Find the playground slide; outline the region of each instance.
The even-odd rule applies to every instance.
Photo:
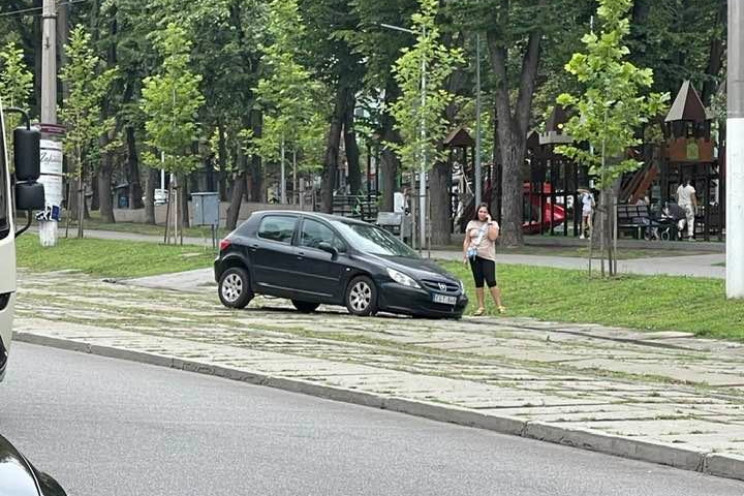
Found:
[[[566,211],[564,205],[556,203],[552,204],[546,201],[542,206],[542,222],[534,221],[530,221],[523,223],[523,232],[526,234],[538,234],[551,228],[551,226],[556,226],[562,224],[566,218]],[[529,200],[533,207],[534,211],[539,211],[541,201],[540,194],[535,192],[530,192],[530,183],[526,182],[524,185],[524,194],[529,197]],[[543,194],[548,195],[551,193],[551,184],[543,183]],[[551,212],[552,214],[552,223],[551,220]]]
[[[550,229],[551,225],[550,219],[551,215],[551,204],[547,202],[543,205],[542,222],[532,221],[523,223],[523,232],[526,234],[536,234]],[[564,222],[566,215],[565,206],[557,203],[552,206],[552,225],[557,226]],[[524,194],[526,198],[528,195],[534,211],[540,210],[540,195],[534,192],[530,193],[530,182],[524,183]],[[461,221],[461,227],[463,230],[466,224],[474,215],[474,200],[471,200],[466,209]],[[492,187],[487,187],[483,197],[486,203],[491,203]],[[543,184],[543,192],[548,195],[551,193],[551,184]]]

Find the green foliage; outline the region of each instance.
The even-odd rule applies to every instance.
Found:
[[[629,19],[625,17],[632,4],[632,0],[599,0],[598,16],[601,23],[600,34],[590,33],[581,39],[586,46],[586,53],[575,53],[565,68],[572,75],[586,88],[582,95],[576,96],[564,93],[557,100],[560,105],[573,108],[576,113],[565,126],[565,130],[578,143],[589,143],[599,153],[595,154],[577,146],[563,146],[558,148],[559,152],[589,167],[590,173],[600,177],[599,188],[606,188],[625,173],[640,167],[640,162],[625,158],[626,150],[642,141],[636,136],[637,129],[651,118],[661,113],[669,95],[652,94],[645,97],[641,93],[653,85],[653,73],[651,69],[639,68],[626,60],[630,52],[624,41],[630,30]]]
[[[325,86],[313,78],[312,73],[298,61],[297,53],[302,50],[305,28],[301,18],[296,0],[273,0],[270,4],[267,29],[270,43],[262,45],[263,56],[261,60],[265,76],[259,82],[255,92],[264,116],[262,135],[251,140],[251,151],[273,163],[280,159],[282,145],[288,150],[298,151],[304,157],[317,157],[318,151],[322,146],[326,122],[325,113],[328,100]]]
[[[0,96],[5,106],[12,106],[27,109],[29,100],[33,87],[33,75],[28,69],[24,61],[23,50],[18,45],[13,42],[9,42],[0,51]]]
[[[33,75],[28,69],[24,61],[22,49],[13,42],[8,42],[0,51],[0,99],[5,107],[17,107],[28,111],[28,103],[33,87]],[[12,143],[13,130],[21,123],[20,115],[12,114],[5,114],[5,123],[6,143]],[[13,169],[13,148],[8,146],[7,151],[9,162]]]
[[[166,154],[166,159],[164,165],[151,151],[143,154],[144,161],[148,166],[156,168],[162,167],[171,172],[188,172],[196,166],[196,157],[192,155],[192,145],[198,138],[198,112],[205,100],[199,90],[200,76],[192,73],[189,67],[191,43],[182,27],[171,22],[163,31],[156,31],[153,36],[158,51],[164,59],[159,75],[145,78],[142,99],[142,109],[147,116],[145,127],[147,132],[149,145]]]
[[[402,54],[393,67],[394,77],[401,90],[401,96],[392,104],[389,112],[396,120],[395,128],[399,131],[403,140],[403,144],[387,143],[399,157],[404,167],[418,169],[422,159],[430,166],[441,158],[442,152],[438,148],[438,144],[445,137],[448,127],[448,123],[444,115],[445,108],[454,100],[454,96],[444,88],[444,83],[458,64],[464,63],[461,49],[449,48],[439,41],[440,32],[436,22],[438,4],[437,0],[420,0],[421,11],[412,16],[414,31],[418,34],[416,44],[411,48],[404,48]],[[425,75],[426,84],[425,98],[422,98],[422,74]]]
[[[93,50],[91,35],[80,24],[71,31],[69,44],[66,48],[67,52],[68,62],[62,69],[60,77],[68,86],[69,94],[64,100],[60,115],[61,122],[65,125],[67,132],[64,142],[65,152],[72,155],[78,166],[76,173],[80,173],[83,157],[93,158],[97,155],[91,151],[97,149],[99,137],[106,133],[110,133],[114,128],[114,118],[101,119],[102,103],[118,73],[116,68],[104,69],[103,63]],[[95,161],[89,160],[90,165],[95,165]]]

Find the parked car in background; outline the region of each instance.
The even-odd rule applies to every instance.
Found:
[[[431,261],[423,259],[395,237],[380,227],[352,219],[316,213],[280,211],[264,211],[255,213],[220,243],[220,253],[213,266],[220,299],[226,307],[244,308],[257,293],[290,299],[299,312],[314,312],[320,304],[343,305],[354,315],[364,316],[387,312],[437,318],[460,318],[468,302],[462,282]]]
[[[45,473],[38,470],[4,437],[0,436],[0,496],[66,496],[65,492],[55,479]]]

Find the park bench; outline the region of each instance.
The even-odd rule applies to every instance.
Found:
[[[643,239],[646,231],[653,227],[659,227],[657,221],[651,217],[648,207],[645,205],[637,205],[619,204],[617,207],[617,224],[618,230],[629,230],[633,231],[634,235],[637,239]]]

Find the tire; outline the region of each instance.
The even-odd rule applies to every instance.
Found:
[[[242,309],[252,300],[254,295],[250,287],[248,272],[243,267],[231,267],[224,272],[220,279],[218,287],[218,293],[220,300],[224,306],[231,308]]]
[[[315,303],[296,300],[292,300],[293,304],[298,311],[302,313],[311,313],[315,311],[320,305],[319,303]]]
[[[377,312],[377,290],[373,281],[368,276],[358,276],[349,283],[344,300],[346,308],[351,314],[359,316],[369,316]]]

